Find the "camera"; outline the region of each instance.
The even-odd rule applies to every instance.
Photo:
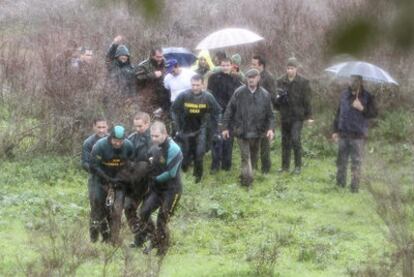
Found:
[[[276,102],[280,105],[287,105],[288,103],[288,93],[287,89],[282,88],[278,88],[277,91]]]

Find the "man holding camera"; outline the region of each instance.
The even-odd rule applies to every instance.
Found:
[[[286,74],[277,80],[278,93],[273,102],[276,109],[280,111],[281,121],[282,143],[282,167],[279,171],[284,172],[289,171],[290,163],[291,150],[293,147],[294,153],[295,165],[294,174],[301,174],[302,158],[301,133],[304,119],[309,121],[307,122],[314,122],[311,118],[311,91],[309,81],[297,73],[297,69],[299,64],[296,58],[293,57],[288,59],[287,65]]]

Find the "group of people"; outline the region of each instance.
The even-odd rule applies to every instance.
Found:
[[[150,117],[147,113],[139,112],[133,120],[135,131],[127,137],[127,132],[124,126],[118,125],[113,126],[108,134],[108,121],[103,118],[95,119],[93,125],[94,133],[84,141],[82,155],[82,166],[89,174],[88,187],[91,210],[90,217],[90,238],[92,242],[96,242],[100,236],[104,242],[118,243],[123,210],[129,226],[135,237],[133,247],[142,247],[149,240],[145,252],[157,247],[159,255],[164,255],[168,249],[169,237],[167,223],[179,201],[182,189],[180,171],[183,158],[180,148],[168,135],[165,124],[159,121],[150,123]],[[159,208],[156,225],[151,218],[151,214]]]
[[[282,147],[280,172],[289,172],[292,148],[294,159],[293,174],[301,174],[302,166],[301,132],[305,121],[312,123],[311,92],[309,81],[298,73],[299,61],[293,57],[287,60],[285,74],[276,80],[267,69],[265,57],[258,55],[252,56],[249,69],[243,73],[240,69],[241,57],[237,54],[230,58],[218,51],[212,65],[209,56],[200,56],[194,70],[182,67],[175,58],[167,61],[163,57],[162,48],[153,48],[148,59],[135,66],[131,65],[129,49],[120,42],[124,39],[119,36],[114,39],[107,54],[108,78],[113,85],[112,89],[124,97],[127,103],[135,102],[139,110],[133,121],[135,131],[127,138],[125,128],[121,125],[114,126],[108,134],[108,122],[101,118],[94,121],[95,133],[85,141],[82,154],[83,167],[90,173],[89,184],[89,195],[91,207],[90,235],[92,241],[96,241],[101,233],[103,241],[117,242],[121,217],[123,209],[129,226],[135,237],[134,246],[141,247],[149,240],[148,249],[157,248],[160,254],[165,254],[169,243],[168,229],[166,225],[180,198],[182,187],[180,174],[181,168],[185,173],[192,165],[195,184],[200,182],[204,174],[204,155],[211,150],[212,161],[210,171],[213,174],[220,170],[231,171],[233,145],[235,137],[240,150],[241,160],[240,185],[250,188],[254,180],[254,173],[260,161],[262,173],[268,174],[272,168],[270,150],[275,134],[275,120],[276,110],[280,115]],[[368,130],[368,119],[377,115],[374,97],[364,89],[362,76],[352,76],[350,85],[341,95],[334,123],[333,139],[339,142],[337,165],[337,186],[346,186],[347,165],[350,156],[352,163],[351,192],[357,192],[359,187],[363,146]],[[159,208],[157,224],[152,223],[151,214]],[[151,123],[150,114],[162,120]]]

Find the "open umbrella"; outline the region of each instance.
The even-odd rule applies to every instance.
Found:
[[[251,31],[245,29],[237,28],[227,28],[215,32],[209,35],[205,38],[197,45],[196,49],[200,50],[207,49],[205,50],[241,45],[256,42],[264,39],[264,38]]]
[[[336,77],[345,77],[347,78],[353,75],[358,75],[362,76],[364,80],[381,83],[389,83],[397,85],[399,84],[385,71],[376,65],[361,61],[351,61],[337,64],[332,66],[325,69],[325,71],[329,72],[334,73]]]
[[[192,65],[197,59],[196,55],[194,54],[189,50],[185,48],[179,47],[171,47],[167,48],[163,48],[163,53],[164,57],[166,60],[170,60],[174,59],[177,60],[179,65],[181,66],[188,67]]]

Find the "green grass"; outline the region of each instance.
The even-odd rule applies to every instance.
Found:
[[[385,227],[375,211],[375,204],[364,186],[359,194],[351,194],[348,188],[340,189],[335,186],[334,177],[335,170],[334,155],[325,155],[321,158],[310,156],[305,157],[306,165],[300,177],[287,174],[279,175],[275,172],[279,165],[279,145],[275,144],[272,153],[273,164],[272,173],[268,175],[257,173],[253,188],[248,191],[237,184],[239,161],[238,151],[234,157],[234,170],[230,173],[221,172],[215,175],[208,175],[209,155],[206,160],[206,174],[201,184],[195,184],[190,174],[184,175],[184,189],[179,208],[170,223],[172,246],[161,266],[160,276],[250,276],[257,275],[260,249],[276,249],[275,263],[263,276],[273,273],[274,276],[348,276],[350,271],[357,269],[365,263],[378,259],[391,250],[383,235]],[[0,197],[0,276],[25,276],[30,268],[34,272],[40,272],[45,265],[40,258],[51,254],[46,249],[51,246],[50,226],[51,220],[57,224],[57,245],[65,245],[60,257],[66,253],[63,259],[68,259],[71,239],[82,248],[81,263],[72,276],[103,276],[104,256],[112,251],[111,247],[99,244],[89,244],[87,231],[89,207],[87,197],[86,174],[78,168],[78,161],[67,157],[45,157],[24,161],[5,161],[0,166],[0,183],[2,190]],[[135,269],[153,267],[155,256],[146,257],[136,250],[130,250],[126,245],[133,239],[124,223],[123,230],[124,246],[117,250],[108,263],[106,271],[109,276],[128,276],[124,271],[126,257],[131,254]]]

